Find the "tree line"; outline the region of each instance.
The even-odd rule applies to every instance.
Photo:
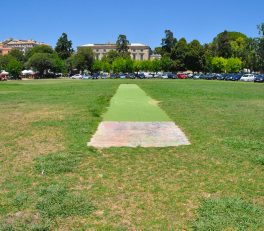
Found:
[[[37,46],[27,50],[25,54],[21,51],[17,49],[12,49],[8,55],[0,56],[0,70],[7,70],[13,78],[18,78],[23,69],[32,69],[38,72],[39,77],[47,77],[52,76],[56,73],[62,73],[65,75],[70,75],[79,72],[97,72],[101,71],[118,73],[123,72],[130,72],[149,71],[153,72],[164,71],[170,71],[174,72],[190,70],[194,72],[237,72],[244,68],[254,71],[264,71],[264,23],[257,26],[259,33],[259,37],[255,38],[250,38],[241,33],[224,31],[216,36],[210,44],[201,44],[198,40],[194,40],[188,43],[185,38],[178,39],[174,37],[173,32],[169,30],[165,30],[165,36],[161,41],[161,46],[155,48],[152,53],[161,55],[161,59],[140,61],[132,60],[128,48],[129,42],[125,35],[120,35],[116,41],[117,49],[109,51],[101,60],[96,60],[92,49],[88,47],[79,47],[75,53],[72,47],[72,41],[68,39],[67,33],[63,33],[58,40],[55,49],[46,45]]]

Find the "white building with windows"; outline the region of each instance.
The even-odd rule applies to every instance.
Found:
[[[27,50],[32,48],[36,46],[43,45],[47,45],[47,44],[40,42],[39,42],[32,40],[28,40],[12,39],[8,39],[2,42],[2,45],[4,48],[8,48],[9,50],[13,49],[17,49],[20,50],[25,53]]]
[[[132,43],[128,45],[128,46],[131,57],[134,60],[149,60],[150,58],[150,47],[146,45],[139,43]],[[101,60],[103,56],[112,50],[117,50],[117,47],[115,43],[107,43],[105,44],[88,44],[80,46],[78,47],[90,47],[93,51],[97,59]]]

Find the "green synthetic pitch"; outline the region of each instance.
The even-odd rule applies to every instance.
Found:
[[[107,112],[104,114],[103,119],[105,121],[135,121],[140,122],[171,121],[167,114],[157,105],[157,101],[154,100],[145,93],[138,85],[134,84],[121,84],[113,98],[111,99],[110,106]]]

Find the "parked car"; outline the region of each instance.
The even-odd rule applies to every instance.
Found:
[[[135,79],[135,74],[133,73],[128,73],[127,76],[127,78],[131,79]]]
[[[98,79],[99,77],[99,73],[95,73],[92,75],[92,79]]]
[[[84,77],[80,74],[76,74],[70,77],[72,79],[82,79]]]
[[[145,77],[144,73],[138,73],[134,75],[136,76],[135,77],[140,79],[144,79]]]
[[[194,74],[192,77],[192,79],[199,79],[201,75],[202,74]]]
[[[191,78],[189,79],[193,78],[194,74],[192,73],[188,73],[187,76],[187,78]]]
[[[214,80],[218,77],[214,74],[211,73],[207,74],[204,76],[204,79],[209,80]]]
[[[151,73],[153,74],[153,78],[161,78],[162,77],[162,73],[160,72],[156,73]]]
[[[239,79],[243,76],[241,74],[233,73],[232,74],[228,74],[226,78],[226,80],[232,81],[236,81],[241,80]]]
[[[99,78],[104,79],[105,79],[109,76],[108,75],[107,73],[100,73],[99,76]]]
[[[218,80],[225,80],[227,76],[226,74],[218,74],[216,78]]]
[[[154,76],[152,74],[148,72],[144,72],[143,75],[144,73],[145,78],[152,78]]]
[[[113,79],[114,79],[118,78],[118,75],[114,73],[112,73],[111,75],[110,73],[110,78]]]
[[[240,79],[240,81],[251,82],[253,82],[255,78],[256,77],[252,74],[244,74]]]
[[[125,75],[127,74],[121,73],[117,76],[121,79],[125,79],[127,76]]]
[[[254,82],[256,82],[261,83],[259,82],[264,82],[264,75],[257,75],[254,80]]]
[[[231,80],[233,81],[237,81],[241,79],[242,75],[243,74],[235,74],[232,78]]]
[[[168,73],[168,78],[171,79],[177,79],[177,75],[173,73]]]
[[[161,78],[166,79],[168,79],[168,75],[169,73],[167,72],[163,72],[161,76]]]
[[[187,75],[182,73],[178,73],[177,76],[179,79],[185,79],[189,77]]]
[[[162,72],[161,78],[166,79],[176,79],[177,77],[177,75],[171,72],[164,72],[163,74]]]
[[[92,79],[92,76],[88,74],[87,75],[83,75],[83,78],[81,79],[87,80],[88,79]]]

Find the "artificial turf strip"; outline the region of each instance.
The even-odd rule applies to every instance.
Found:
[[[138,85],[134,84],[121,84],[113,98],[111,99],[110,106],[107,112],[103,116],[104,121],[127,121],[134,122],[132,121],[140,122],[171,121],[167,114],[157,105],[157,102],[147,95]]]

